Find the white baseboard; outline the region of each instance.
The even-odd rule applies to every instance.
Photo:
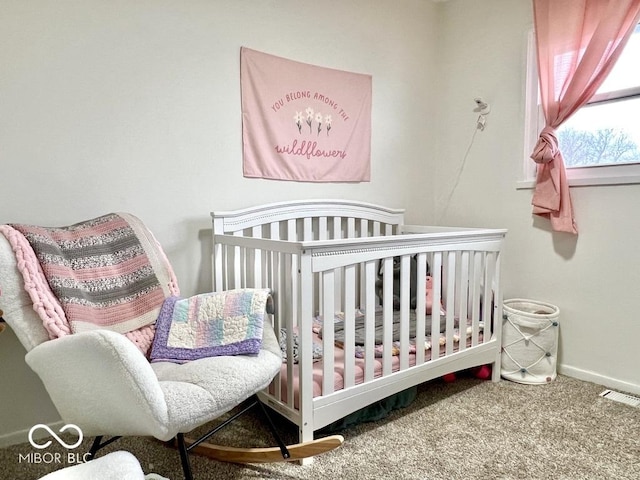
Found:
[[[558,365],[557,367],[558,373],[581,380],[590,382],[604,386],[604,387],[636,395],[640,395],[640,385],[616,379],[592,372],[567,365]]]
[[[0,435],[0,448],[8,447],[10,446],[28,442],[29,429],[20,430]],[[53,431],[58,431],[64,424],[62,420],[47,424]],[[47,436],[46,432],[41,433],[39,434],[34,431],[33,438],[43,438]]]

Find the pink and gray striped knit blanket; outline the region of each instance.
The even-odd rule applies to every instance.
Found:
[[[57,298],[72,332],[77,332],[99,328],[108,329],[125,334],[152,325],[156,320],[165,298],[179,293],[173,272],[164,253],[153,236],[140,220],[132,215],[124,213],[113,213],[66,227],[44,227],[29,225],[10,225],[27,239],[41,268],[30,267],[32,276],[37,269],[44,276],[53,295]],[[144,351],[149,345],[139,346]]]

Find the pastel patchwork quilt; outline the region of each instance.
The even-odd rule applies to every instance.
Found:
[[[239,289],[202,294],[186,298],[170,297],[165,300],[156,323],[156,333],[150,356],[152,362],[165,361],[182,363],[206,357],[248,354],[257,354],[261,349],[266,307],[270,292],[268,289]]]

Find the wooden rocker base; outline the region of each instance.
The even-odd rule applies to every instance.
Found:
[[[290,455],[288,458],[284,458],[280,447],[250,448],[229,447],[203,442],[193,447],[190,451],[216,460],[233,463],[270,463],[286,461],[295,461],[325,453],[335,449],[342,445],[344,438],[340,435],[333,435],[306,442],[286,446]],[[188,447],[195,442],[193,439],[185,438],[185,442]]]

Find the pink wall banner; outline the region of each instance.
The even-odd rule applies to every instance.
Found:
[[[241,47],[241,82],[243,137],[243,172],[245,177],[312,182],[370,182],[372,76],[316,66],[290,60]]]

